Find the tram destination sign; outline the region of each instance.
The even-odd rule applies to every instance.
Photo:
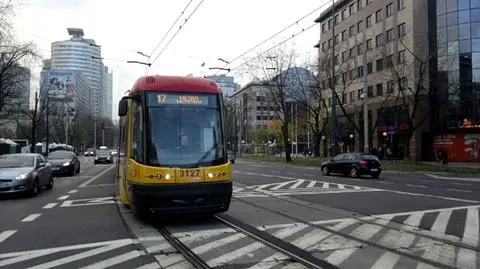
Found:
[[[206,106],[210,105],[210,100],[209,95],[196,94],[186,93],[157,93],[150,95],[150,105],[174,105],[178,104],[183,105],[191,105]]]

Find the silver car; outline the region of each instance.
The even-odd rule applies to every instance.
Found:
[[[44,185],[48,189],[52,189],[54,184],[51,166],[41,154],[26,153],[28,154],[6,154],[0,156],[0,194],[6,193],[27,192],[33,196],[36,196]]]

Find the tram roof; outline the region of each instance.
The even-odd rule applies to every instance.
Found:
[[[187,92],[214,93],[218,94],[221,93],[221,90],[216,83],[212,80],[207,79],[203,78],[194,77],[174,76],[161,76],[157,75],[155,76],[144,76],[139,78],[135,83],[129,95],[144,91],[170,91]]]

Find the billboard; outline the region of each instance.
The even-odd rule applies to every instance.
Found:
[[[48,72],[45,82],[45,88],[48,92],[49,100],[54,101],[69,102],[73,102],[75,97],[75,75],[73,71],[62,71],[52,70]]]
[[[476,161],[480,162],[480,133],[475,134],[471,133],[465,134],[451,134],[443,136],[434,136],[434,149],[437,150],[443,149],[447,151],[448,159],[454,161]]]

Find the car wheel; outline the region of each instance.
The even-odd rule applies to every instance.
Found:
[[[30,191],[30,195],[34,197],[35,196],[37,196],[40,191],[40,187],[38,179],[35,179],[34,181],[34,185],[32,189]]]
[[[51,189],[53,189],[54,181],[53,177],[51,174],[49,181],[49,182],[46,186],[46,188],[50,190]]]
[[[377,179],[379,178],[380,174],[381,173],[372,173],[371,176],[372,178]]]
[[[80,172],[80,165],[79,165],[76,171],[77,174],[81,173]]]
[[[231,163],[234,164],[235,162],[235,160],[231,160]]]
[[[324,175],[329,175],[330,173],[328,166],[327,167],[326,165],[322,167],[321,170]]]
[[[69,173],[67,174],[70,176],[74,176],[75,174],[75,168],[73,165],[70,169]]]
[[[350,171],[350,177],[355,178],[357,178],[359,176],[358,169],[354,167],[352,167]]]

